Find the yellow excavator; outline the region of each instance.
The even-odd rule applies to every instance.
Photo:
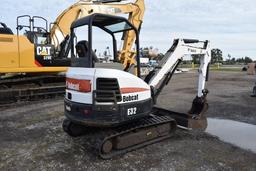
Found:
[[[19,86],[19,90],[14,88],[17,85],[27,84],[31,82],[36,83],[40,89],[40,94],[49,94],[49,89],[54,88],[51,92],[56,92],[56,86],[49,88],[49,84],[42,92],[42,86],[48,83],[63,82],[64,77],[56,78],[56,73],[66,72],[67,67],[71,65],[71,58],[67,55],[70,44],[69,40],[70,28],[72,22],[82,17],[96,13],[115,15],[128,15],[128,19],[139,31],[143,20],[145,8],[144,0],[137,0],[132,3],[126,3],[121,0],[89,0],[85,1],[81,0],[65,10],[59,15],[54,23],[49,23],[45,18],[38,16],[33,16],[25,15],[17,17],[17,35],[13,34],[12,30],[3,23],[0,23],[0,76],[2,76],[0,80],[0,92],[4,101],[7,97],[15,95],[21,97],[23,93],[25,97],[37,94],[38,88],[34,88],[33,90],[24,89]],[[122,46],[118,54],[118,59],[123,65],[124,70],[128,70],[131,65],[136,63],[135,57],[136,53],[131,50],[134,43],[136,35],[133,31],[131,31],[123,35],[123,41]],[[6,79],[6,74],[10,74],[14,77]],[[27,19],[29,24],[26,25],[22,23]],[[65,90],[62,85],[61,87],[61,92]]]
[[[80,18],[95,13],[99,13],[115,15],[125,14],[129,14],[129,20],[138,30],[141,26],[145,8],[144,5],[144,0],[138,0],[134,3],[112,3],[115,2],[121,2],[114,0],[108,1],[104,0],[98,1],[88,0],[90,1],[79,1],[62,12],[57,18],[55,22],[51,24],[52,28],[48,31],[48,21],[42,17],[37,16],[31,17],[27,15],[17,17],[17,35],[14,35],[12,31],[3,23],[1,23],[0,34],[0,73],[24,73],[47,72],[60,72],[65,71],[70,64],[70,59],[64,58],[62,56],[65,51],[64,49],[68,44],[71,23]],[[125,68],[134,62],[133,58],[135,54],[131,49],[136,35],[132,32],[130,32],[124,36],[124,41],[122,50],[120,52],[119,58],[122,64],[123,63]],[[45,22],[45,27],[40,27],[36,25],[36,20],[41,20]],[[29,19],[29,25],[24,25],[20,24],[20,20],[25,18]],[[20,36],[20,31],[24,29],[26,34]]]

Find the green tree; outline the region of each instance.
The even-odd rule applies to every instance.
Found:
[[[251,58],[246,56],[244,59],[244,63],[246,64],[254,62],[253,61]]]
[[[200,54],[195,54],[197,55],[193,54],[192,56],[191,54],[192,60],[192,62],[195,64],[200,64],[200,58],[204,56]]]
[[[244,63],[245,61],[243,57],[241,58],[237,58],[236,61],[238,63]]]
[[[226,60],[226,64],[232,65],[236,63],[237,60],[229,54],[228,54],[227,58],[229,59]]]
[[[230,61],[232,57],[229,53],[228,56],[228,60]]]
[[[230,60],[230,64],[235,64],[236,63],[236,59],[234,57]]]
[[[222,51],[219,49],[212,49],[211,52],[212,60],[211,58],[211,63],[218,63],[223,62],[223,58]]]

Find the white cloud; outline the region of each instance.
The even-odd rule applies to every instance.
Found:
[[[13,1],[5,0],[1,0],[0,13],[0,21],[7,23],[11,28],[15,29],[16,27],[16,17],[20,15],[24,15],[24,14],[41,16],[46,18],[50,21],[53,22],[58,15],[65,9],[73,3],[73,1],[71,0],[43,0],[45,1],[39,0],[32,0],[34,1],[28,0]]]
[[[141,41],[142,45],[152,45],[157,47],[162,50],[165,50],[171,46],[172,39],[177,37],[196,38],[208,39],[211,40],[212,46],[222,49],[225,56],[229,53],[237,57],[248,56],[256,58],[256,21],[255,23],[256,15],[256,1],[252,0],[198,0],[145,0],[146,4],[146,12],[142,30],[142,34]],[[12,1],[6,0],[1,0],[0,15],[0,21],[5,22],[14,29],[16,26],[16,16],[24,14],[39,15],[43,16],[52,21],[57,17],[59,13],[70,5],[76,1],[70,0],[33,0],[35,1],[27,0]]]
[[[250,0],[245,0],[241,1],[237,0],[227,0],[223,1],[217,0],[173,0],[149,1],[146,0],[147,7],[144,25],[142,32],[145,42],[141,44],[147,45],[156,42],[157,45],[161,44],[162,49],[168,49],[172,38],[181,37],[210,39],[213,47],[217,47],[222,49],[225,56],[229,53],[236,57],[249,56],[256,59],[256,21],[255,23],[256,15],[256,1]]]

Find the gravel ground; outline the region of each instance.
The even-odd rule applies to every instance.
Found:
[[[255,76],[248,75],[244,72],[219,72],[211,72],[209,77],[209,81],[206,88],[209,90],[208,101],[210,106],[207,113],[209,117],[215,117],[235,120],[249,123],[256,124],[256,98],[250,97],[254,83],[256,80]],[[191,105],[192,101],[197,91],[196,89],[197,83],[197,75],[191,72],[186,74],[175,75],[172,81],[167,88],[163,90],[162,94],[162,98],[159,98],[158,105],[164,108],[186,112],[187,112]]]
[[[202,132],[190,132],[182,130],[178,130],[175,135],[171,138],[162,142],[149,146],[109,160],[102,160],[96,156],[93,147],[89,142],[93,135],[76,138],[71,138],[62,131],[61,124],[64,118],[63,113],[63,99],[57,100],[50,100],[25,104],[15,107],[2,109],[0,113],[0,170],[94,170],[179,170],[256,170],[256,154],[239,148],[229,144],[222,142],[217,138]],[[255,115],[256,107],[256,98],[249,97],[254,80],[253,76],[248,76],[244,73],[222,72],[212,72],[207,86],[210,91],[208,99],[210,105],[208,116],[213,117],[226,118],[256,124],[256,119]],[[173,110],[186,112],[190,107],[193,99],[196,93],[196,76],[194,73],[176,74],[172,81],[162,93],[158,101],[159,106]]]

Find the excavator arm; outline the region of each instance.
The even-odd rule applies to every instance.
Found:
[[[174,72],[178,65],[185,55],[199,55],[200,59],[199,75],[198,86],[198,91],[197,96],[199,97],[203,96],[203,94],[205,87],[205,82],[207,79],[208,66],[211,59],[211,55],[210,51],[209,42],[207,41],[202,41],[190,39],[175,39],[173,45],[168,51],[165,55],[165,56],[159,63],[159,65],[154,72],[154,75],[151,74],[151,78],[146,82],[149,82],[150,86],[154,87],[155,89],[159,88],[163,84],[163,80],[168,79],[169,82],[170,78],[170,77]],[[198,44],[201,43],[204,45],[202,47],[194,46],[194,44]]]
[[[188,116],[186,124],[180,123],[178,124],[193,128],[197,127],[202,128],[206,128],[206,118],[204,113],[208,110],[208,105],[206,97],[208,93],[208,91],[205,87],[208,75],[209,64],[211,60],[210,45],[209,41],[202,41],[191,39],[176,39],[173,44],[171,48],[168,50],[163,59],[159,62],[159,66],[149,74],[145,81],[152,87],[153,93],[153,99],[156,103],[157,98],[162,90],[169,82],[172,76],[185,55],[198,55],[200,58],[200,66],[198,71],[199,73],[198,85],[197,94],[193,101],[191,109],[188,112],[188,114],[174,114],[173,118],[178,117],[175,119],[179,121],[183,118]],[[201,120],[203,122],[196,122]]]
[[[61,13],[57,18],[52,27],[51,32],[51,36],[52,44],[54,44],[55,48],[59,48],[60,44],[64,40],[66,36],[70,34],[70,27],[73,21],[86,16],[90,15],[94,13],[100,13],[114,15],[128,14],[129,16],[128,20],[138,29],[140,28],[143,20],[145,8],[144,0],[137,0],[133,3],[120,3],[120,0],[111,0],[113,1],[100,0],[96,1],[92,0],[83,1],[81,0],[68,8]],[[123,46],[119,54],[119,59],[124,66],[126,70],[131,64],[135,64],[136,62],[134,59],[136,53],[131,51],[136,35],[133,31],[129,31],[124,35],[123,40],[124,38]]]

